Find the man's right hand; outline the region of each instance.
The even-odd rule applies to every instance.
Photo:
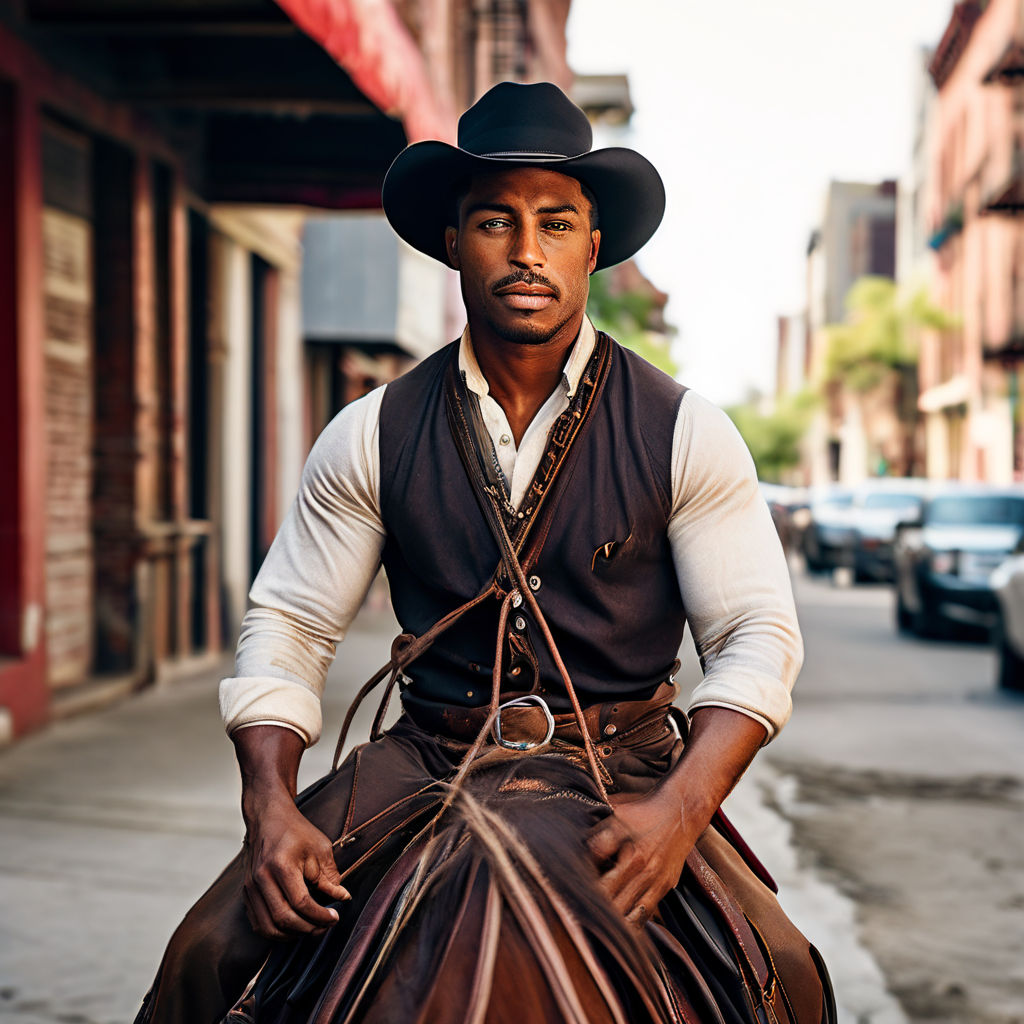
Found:
[[[307,934],[321,934],[338,920],[337,912],[318,903],[311,890],[333,900],[347,900],[351,896],[342,885],[329,838],[307,820],[295,804],[297,769],[304,747],[303,739],[287,728],[260,725],[236,730],[232,735],[242,775],[242,811],[246,826],[244,895],[249,919],[256,933],[275,939],[293,938]]]
[[[305,934],[320,934],[339,920],[337,912],[318,903],[313,897],[311,889],[333,900],[347,900],[351,896],[341,884],[329,838],[306,819],[293,803],[284,801],[262,808],[250,828],[245,841],[246,878],[244,888],[248,917],[255,931],[264,936],[278,939],[295,937]]]

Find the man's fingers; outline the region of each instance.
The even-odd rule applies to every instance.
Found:
[[[623,907],[621,902],[624,892],[635,890],[638,870],[642,869],[642,865],[638,865],[633,857],[623,854],[618,859],[613,866],[602,875],[601,880],[602,887],[609,900],[624,912],[628,907]]]
[[[278,878],[278,884],[287,908],[302,925],[295,930],[307,931],[329,927],[337,922],[339,916],[335,910],[319,905],[310,893],[304,875],[297,871],[289,871]]]
[[[276,926],[266,902],[258,886],[254,882],[250,882],[245,885],[244,890],[247,915],[251,926],[256,933],[268,938],[281,940],[289,937],[281,929]]]
[[[592,833],[588,843],[590,851],[598,865],[610,864],[620,859],[625,847],[633,845],[632,837],[613,818],[609,818]]]
[[[650,918],[652,913],[653,904],[649,904],[645,902],[637,902],[626,915],[627,921],[636,927],[642,929]],[[648,894],[648,899],[654,899]]]
[[[312,870],[307,872],[306,876],[312,886],[324,894],[336,900],[351,900],[351,895],[341,883],[340,875],[335,864],[332,853],[328,853],[326,859],[316,858],[312,864]]]

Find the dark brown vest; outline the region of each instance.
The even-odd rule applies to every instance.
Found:
[[[670,674],[683,634],[684,612],[666,531],[671,505],[671,459],[674,424],[685,388],[631,352],[613,343],[608,380],[590,421],[578,440],[572,467],[561,479],[553,521],[534,571],[541,584],[535,592],[582,703],[645,698]],[[455,446],[445,412],[443,381],[448,362],[458,356],[454,342],[387,386],[380,415],[381,509],[387,536],[383,557],[395,610],[403,630],[418,635],[479,592],[493,576],[500,556]],[[408,670],[413,695],[445,703],[475,706],[488,702],[495,653],[499,602],[491,599],[465,616]],[[568,708],[557,671],[529,614],[522,607],[512,613],[509,629],[522,639],[505,645],[503,693],[543,692],[554,711]]]

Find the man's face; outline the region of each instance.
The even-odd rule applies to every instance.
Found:
[[[459,207],[459,225],[446,230],[446,241],[450,262],[460,272],[462,292],[470,323],[484,323],[503,340],[521,344],[541,344],[554,338],[562,328],[578,323],[587,303],[589,275],[595,268],[601,233],[590,228],[591,205],[575,178],[540,168],[518,168],[475,177]]]

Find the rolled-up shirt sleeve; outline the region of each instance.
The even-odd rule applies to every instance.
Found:
[[[318,739],[322,728],[321,701],[327,671],[378,570],[385,537],[379,506],[378,426],[383,387],[342,409],[319,437],[305,464],[298,494],[250,590],[250,607],[243,620],[235,660],[235,675],[220,681],[220,708],[227,732],[257,724],[277,724],[293,729],[311,746]]]
[[[786,559],[766,505],[759,491],[753,461],[739,433],[724,412],[690,390],[681,401],[673,442],[673,504],[668,533],[687,618],[705,677],[690,696],[689,712],[707,705],[735,709],[763,723],[771,739],[787,722],[792,706],[790,695],[804,656]]]

